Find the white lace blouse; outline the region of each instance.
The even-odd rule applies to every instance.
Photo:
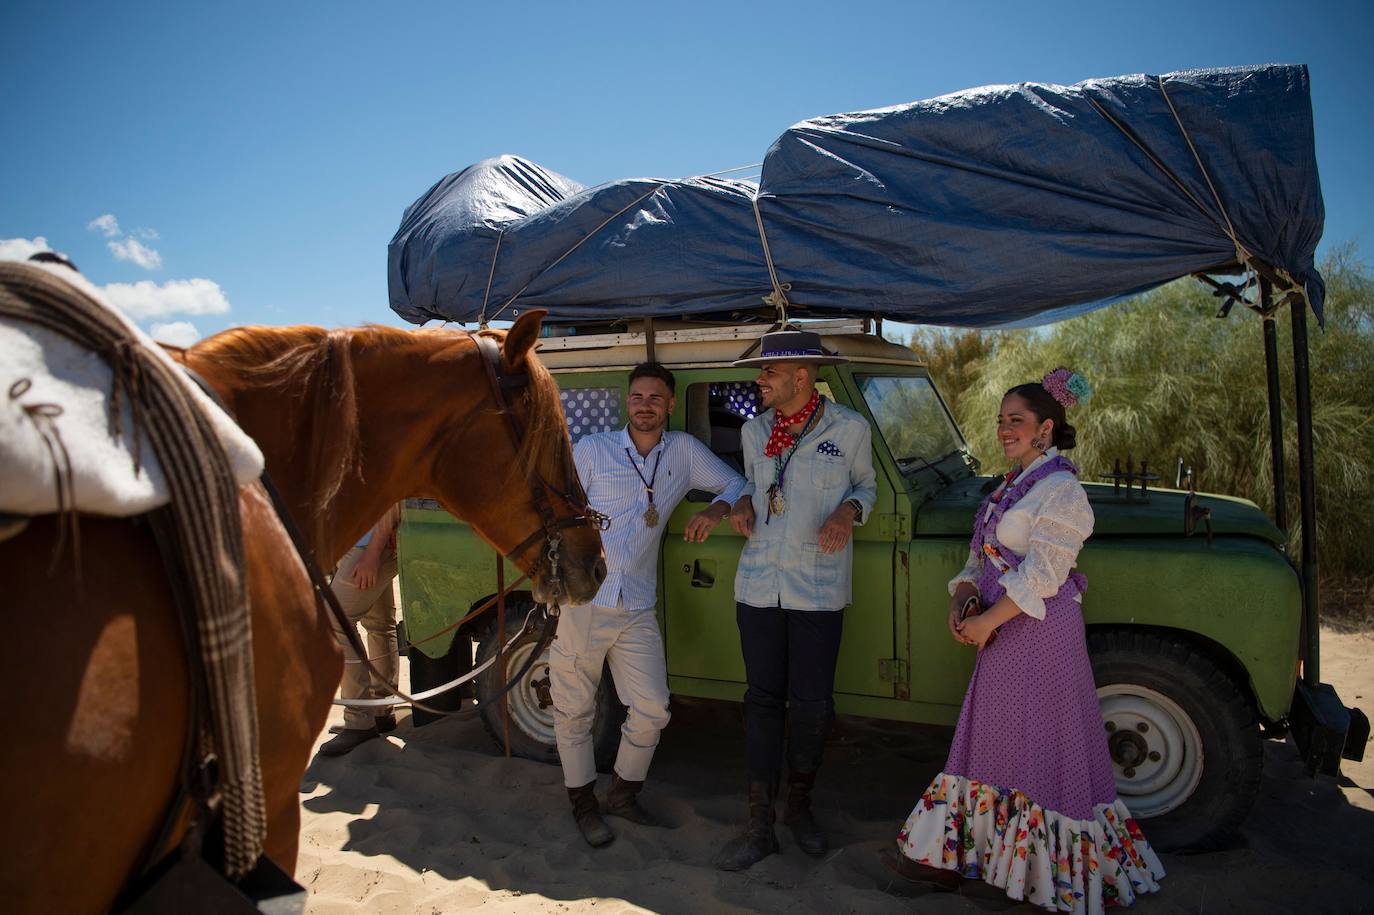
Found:
[[[1093,533],[1094,517],[1083,488],[1074,475],[1065,470],[1051,474],[1036,482],[1020,501],[1002,515],[995,532],[998,542],[1024,558],[1018,568],[1004,573],[999,580],[1010,598],[1024,613],[1037,619],[1045,618],[1044,600],[1056,594],[1072,570],[1084,541]],[[962,581],[976,583],[982,571],[983,553],[971,549],[966,566],[949,583],[950,594]],[[1057,455],[1057,449],[1051,447],[1016,479]]]

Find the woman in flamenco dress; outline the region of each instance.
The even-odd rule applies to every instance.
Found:
[[[979,650],[946,765],[926,789],[897,836],[897,853],[888,862],[904,875],[952,889],[965,880],[979,880],[1050,911],[1098,913],[1108,906],[1131,905],[1140,894],[1157,891],[1164,869],[1118,794],[1087,651],[1081,599],[1088,582],[1073,566],[1093,526],[1093,514],[1073,464],[1061,453],[1074,446],[1076,434],[1064,411],[1091,392],[1083,377],[1061,367],[1041,380],[1012,388],[1004,397],[998,418],[998,439],[1013,466],[979,508],[967,566],[950,582],[950,630],[955,639]]]

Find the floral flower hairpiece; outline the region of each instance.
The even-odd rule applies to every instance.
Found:
[[[1054,399],[1066,408],[1087,400],[1092,394],[1091,386],[1085,377],[1076,372],[1061,366],[1043,377],[1041,384]]]

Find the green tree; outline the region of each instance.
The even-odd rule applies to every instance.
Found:
[[[1068,413],[1079,434],[1073,458],[1089,480],[1129,453],[1144,460],[1172,486],[1177,459],[1192,467],[1199,489],[1248,497],[1271,513],[1273,500],[1261,318],[1248,310],[1235,307],[1228,318],[1217,318],[1219,302],[1195,280],[1181,280],[1124,303],[1040,329],[989,333],[921,330],[910,344],[923,355],[983,466],[996,469],[1003,461],[994,434],[995,415],[1004,390],[1066,364],[1084,374],[1094,386],[1094,397]],[[1374,536],[1374,277],[1348,246],[1323,263],[1327,287],[1324,330],[1309,320],[1320,557],[1323,572],[1346,579],[1338,584],[1348,598],[1352,576],[1358,593],[1366,593],[1374,564],[1366,545]],[[1297,449],[1292,377],[1291,320],[1286,308],[1277,313],[1290,526],[1297,528]]]

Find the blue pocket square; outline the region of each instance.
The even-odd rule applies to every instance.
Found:
[[[829,455],[843,458],[844,454],[833,442],[827,440],[817,445],[817,453],[822,454]]]

